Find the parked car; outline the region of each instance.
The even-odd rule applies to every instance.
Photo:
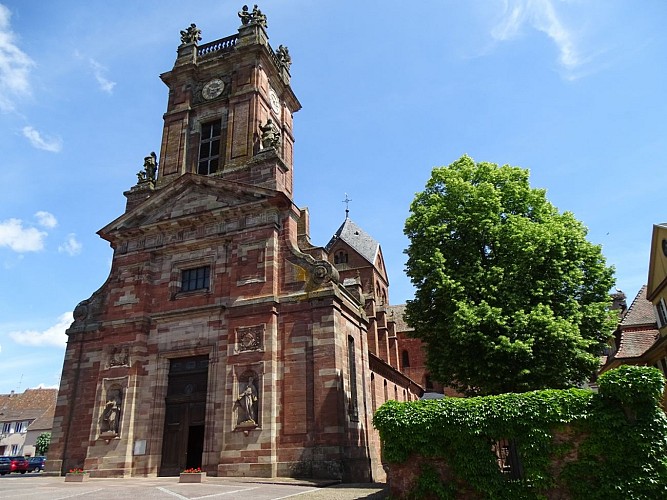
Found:
[[[445,398],[445,395],[440,393],[430,392],[425,392],[420,399],[422,400],[443,399]]]
[[[10,468],[9,472],[19,472],[24,475],[28,470],[28,460],[23,456],[10,456]]]
[[[11,462],[10,457],[6,456],[0,456],[0,475],[4,475],[10,473],[11,471]]]
[[[46,457],[42,456],[37,456],[28,458],[28,472],[41,472],[44,468]]]

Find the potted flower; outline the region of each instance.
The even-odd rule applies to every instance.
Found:
[[[204,480],[206,476],[206,472],[202,472],[200,466],[195,468],[190,468],[186,469],[180,473],[179,483],[200,483]]]
[[[82,482],[89,477],[87,472],[80,468],[74,468],[69,470],[65,477],[65,482]]]

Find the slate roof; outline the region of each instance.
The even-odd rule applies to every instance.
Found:
[[[57,389],[27,389],[22,393],[0,394],[0,422],[8,422],[30,420],[34,420],[33,424],[36,423],[43,426],[48,424],[50,410],[50,419],[52,422],[58,391]],[[50,425],[46,427],[37,427],[47,429],[51,427]],[[30,429],[32,431],[32,423]]]
[[[620,323],[621,328],[626,327],[644,325],[656,325],[656,319],[653,304],[647,300],[647,287],[645,284],[640,290],[627,311]]]
[[[406,322],[404,318],[405,309],[406,305],[404,304],[399,305],[387,306],[387,320],[393,320],[395,323],[396,332],[405,332],[414,330]]]
[[[325,248],[328,252],[339,239],[345,242],[363,257],[371,264],[374,265],[380,246],[378,242],[356,224],[347,217],[338,230],[327,244]]]

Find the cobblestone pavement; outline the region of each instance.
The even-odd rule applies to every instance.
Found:
[[[301,500],[348,500],[359,499],[374,500],[386,498],[388,493],[385,484],[333,484],[329,482],[305,481],[284,479],[273,480],[246,478],[221,478],[209,477],[203,484],[180,484],[177,478],[126,478],[104,479],[90,478],[82,483],[65,483],[64,478],[41,475],[14,475],[0,476],[0,499],[33,499],[38,500],[91,499],[102,500],[138,498],[142,499],[187,500],[211,499],[250,500],[276,500],[290,498]]]

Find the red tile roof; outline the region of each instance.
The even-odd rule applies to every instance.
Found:
[[[0,394],[0,422],[7,422],[29,420],[34,420],[43,426],[49,423],[43,419],[49,419],[48,412],[52,421],[58,391],[57,389],[28,389],[22,393]],[[42,428],[48,428],[50,427],[39,427]]]
[[[640,357],[651,347],[660,336],[659,330],[650,327],[649,329],[622,331],[619,348],[614,357],[616,359],[623,359]]]

